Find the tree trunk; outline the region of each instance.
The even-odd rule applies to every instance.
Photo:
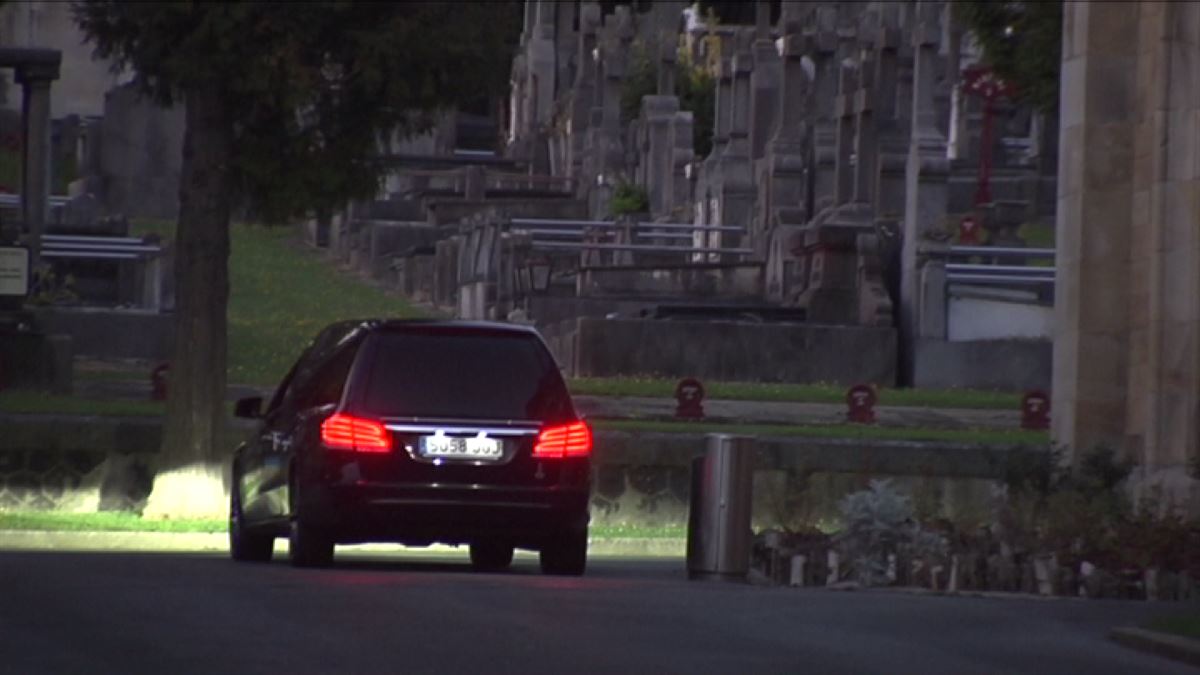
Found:
[[[189,88],[184,95],[186,126],[184,134],[179,216],[175,247],[176,279],[175,341],[170,370],[166,419],[154,484],[144,516],[161,518],[221,517],[226,511],[225,461],[230,451],[224,446],[226,422],[224,403],[226,383],[229,232],[231,208],[229,163],[232,147],[232,123],[219,82]]]

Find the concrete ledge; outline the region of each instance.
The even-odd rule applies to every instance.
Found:
[[[0,530],[0,550],[107,552],[217,552],[224,553],[228,551],[228,537],[225,533],[98,532]],[[589,542],[589,556],[684,557],[687,541],[682,538],[592,538]],[[467,548],[441,545],[419,548],[407,548],[390,544],[355,545],[348,551],[411,553],[465,553]],[[276,539],[276,555],[288,553],[288,543],[286,539]]]
[[[1117,628],[1110,631],[1110,638],[1120,644],[1145,652],[1154,654],[1182,662],[1193,666],[1200,667],[1200,640],[1193,639],[1136,628]]]
[[[174,328],[173,315],[143,310],[81,307],[38,308],[35,313],[39,326],[48,333],[71,335],[74,354],[110,358],[136,358],[160,361],[169,358]]]
[[[896,380],[896,333],[893,328],[802,324],[766,324],[730,321],[693,321],[578,318],[546,329],[557,358],[576,377],[656,375],[734,381],[761,381],[802,383],[819,382],[835,383],[847,386],[864,382],[891,386]]]

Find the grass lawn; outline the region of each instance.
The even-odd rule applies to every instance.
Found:
[[[878,405],[947,408],[1004,409],[1019,410],[1021,394],[978,390],[903,389],[880,388]],[[777,384],[734,382],[704,382],[706,398],[759,401],[783,401],[844,404],[847,388],[835,385],[819,384]],[[678,379],[621,377],[617,378],[577,378],[568,382],[572,393],[581,395],[659,397],[673,398]]]
[[[23,511],[19,512],[0,512],[0,530],[75,531],[118,531],[190,533],[225,532],[228,523],[223,519],[144,520],[137,514],[129,512],[72,513]]]
[[[181,533],[226,533],[227,521],[222,519],[166,520],[147,520],[134,513],[127,512],[73,513],[24,511],[10,512],[0,511],[0,530],[8,530],[78,532],[158,532]],[[594,526],[590,528],[591,536],[604,539],[619,538],[657,539],[687,537],[684,527],[650,527]]]
[[[162,416],[165,412],[165,403],[146,400],[106,399],[93,399],[29,391],[9,390],[0,392],[0,411],[12,413],[78,415],[125,416]]]
[[[1048,432],[1021,430],[973,430],[916,429],[865,425],[801,425],[731,424],[704,422],[637,420],[594,420],[596,429],[637,432],[686,433],[722,433],[755,436],[918,441],[939,441],[1001,445],[1044,445],[1049,443]]]
[[[1160,632],[1200,640],[1200,612],[1195,613],[1167,616],[1152,621],[1146,625],[1147,629]]]
[[[233,227],[229,313],[229,382],[270,386],[278,383],[307,343],[327,324],[344,319],[375,317],[406,318],[420,316],[419,312],[404,300],[351,278],[334,269],[315,251],[293,244],[294,231],[290,228],[269,228],[239,225]]]
[[[230,294],[228,309],[229,356],[228,377],[231,383],[264,386],[276,385],[306,345],[322,327],[339,320],[372,317],[410,318],[424,314],[399,296],[368,285],[336,269],[318,252],[296,243],[294,228],[236,224],[231,227]],[[173,224],[139,221],[132,228],[138,235],[155,234],[167,238],[173,237]]]

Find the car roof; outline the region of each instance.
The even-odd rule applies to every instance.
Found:
[[[508,332],[516,334],[536,334],[536,330],[532,326],[499,322],[446,319],[392,319],[371,318],[338,322],[332,325],[356,326],[369,332],[388,331],[402,331],[413,328],[448,328],[466,331],[493,332]]]

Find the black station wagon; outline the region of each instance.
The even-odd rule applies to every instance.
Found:
[[[543,573],[581,575],[586,564],[592,435],[589,426],[579,418],[553,357],[534,329],[505,324],[434,321],[367,320],[334,324],[320,333],[285,378],[264,410],[261,397],[238,400],[236,415],[261,420],[255,434],[237,449],[233,460],[229,531],[232,558],[243,561],[269,561],[276,537],[287,536],[294,566],[326,566],[332,563],[335,544],[390,542],[419,546],[437,543],[469,545],[471,562],[477,569],[500,570],[511,564],[514,548],[538,550]]]

